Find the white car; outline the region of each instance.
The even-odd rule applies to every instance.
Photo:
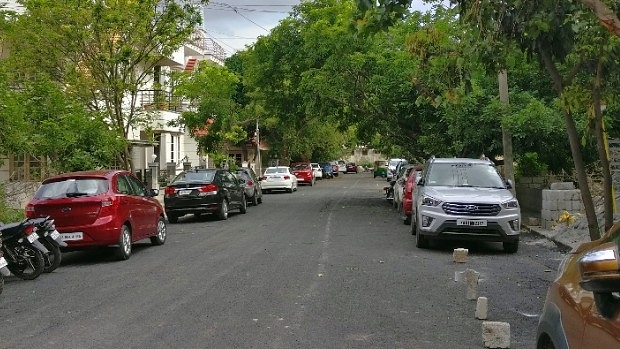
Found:
[[[292,173],[290,168],[286,166],[276,166],[274,167],[268,167],[264,172],[261,183],[263,192],[268,193],[274,190],[284,190],[290,193],[297,190],[298,184],[297,177]]]
[[[345,173],[345,174],[347,173],[346,168],[346,162],[343,160],[339,160],[337,161],[338,167],[338,172]]]
[[[314,176],[317,179],[322,179],[323,177],[323,171],[319,163],[310,163],[311,166],[313,170]]]

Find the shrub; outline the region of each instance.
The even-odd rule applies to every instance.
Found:
[[[548,169],[548,166],[540,161],[537,152],[527,152],[518,157],[517,166],[516,171],[518,176],[527,177],[539,176],[546,173]]]

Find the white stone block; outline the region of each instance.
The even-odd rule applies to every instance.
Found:
[[[487,318],[488,310],[488,301],[487,297],[478,297],[477,303],[476,306],[475,317],[478,319],[484,320]]]
[[[476,272],[477,271],[470,269],[465,270],[466,292],[466,298],[469,300],[476,300],[477,296],[479,277],[480,273]]]
[[[453,258],[454,262],[459,263],[463,263],[467,262],[468,250],[469,249],[461,248],[455,248],[453,252]]]
[[[482,324],[482,332],[484,347],[487,348],[510,348],[510,324],[505,322],[484,321]]]
[[[550,184],[550,189],[553,190],[571,190],[575,188],[573,182],[556,182]]]

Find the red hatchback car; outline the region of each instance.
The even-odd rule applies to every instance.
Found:
[[[75,172],[58,175],[44,180],[32,199],[26,206],[26,215],[31,218],[51,216],[62,238],[67,244],[66,250],[73,250],[91,247],[115,245],[118,258],[124,260],[130,257],[133,243],[149,237],[153,245],[163,245],[166,238],[166,225],[163,207],[157,199],[158,189],[149,189],[129,171],[115,170],[100,170]]]
[[[418,165],[410,172],[404,187],[402,203],[403,210],[404,216],[404,223],[408,225],[411,224],[413,201],[414,193],[416,185],[416,182],[420,179],[423,167]]]
[[[309,163],[298,163],[293,166],[292,170],[293,174],[297,177],[298,183],[308,184],[311,186],[313,186],[315,182],[314,171]]]

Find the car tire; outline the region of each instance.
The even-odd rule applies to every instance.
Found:
[[[518,251],[519,245],[519,241],[517,240],[518,241],[508,242],[503,242],[503,246],[504,252],[509,253],[515,253]]]
[[[262,195],[261,193],[261,197],[257,198],[257,202],[258,204],[262,204]]]
[[[253,206],[257,206],[259,203],[257,196],[258,194],[255,190],[254,193],[252,197],[252,204]]]
[[[116,249],[116,254],[119,260],[126,260],[130,258],[132,250],[131,237],[131,230],[127,225],[123,225],[120,232],[118,244],[119,245]]]
[[[165,242],[167,235],[167,230],[166,226],[165,221],[162,216],[158,219],[157,226],[157,230],[156,235],[150,237],[151,244],[156,246],[163,245]]]
[[[247,199],[245,195],[246,194],[242,195],[242,199],[240,209],[239,207],[239,212],[242,214],[246,214],[247,212]]]
[[[226,199],[223,199],[220,205],[218,212],[218,218],[221,220],[227,220],[228,218],[228,203]]]
[[[424,249],[429,247],[429,240],[422,234],[421,233],[416,223],[416,247],[423,249]]]
[[[175,215],[171,214],[169,214],[167,215],[168,221],[169,223],[173,223],[173,224],[178,222],[179,217]]]

